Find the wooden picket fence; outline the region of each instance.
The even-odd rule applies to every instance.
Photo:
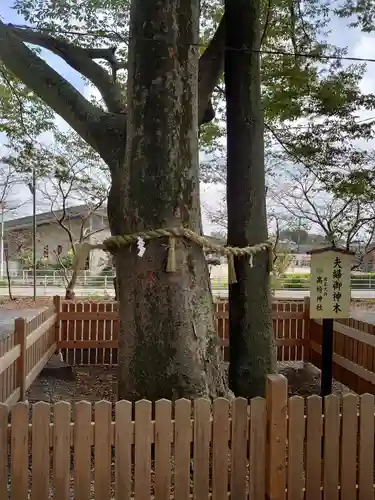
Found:
[[[306,399],[296,396],[287,399],[287,380],[281,376],[269,376],[266,399],[256,398],[250,401],[239,397],[231,402],[220,398],[212,402],[204,399],[151,402],[143,400],[135,403],[120,401],[113,406],[105,400],[94,404],[79,402],[72,408],[69,403],[59,402],[52,406],[42,402],[33,405],[30,419],[27,403],[17,403],[11,410],[10,425],[7,405],[0,405],[0,498],[19,500],[68,500],[72,498],[79,500],[148,500],[152,499],[201,500],[266,500],[318,500],[365,500],[374,498],[374,397],[368,394],[358,397],[352,394],[342,397],[328,396],[324,402],[316,395]]]
[[[334,321],[334,340],[333,373],[334,378],[359,394],[367,392],[375,394],[375,325],[349,318],[345,320]],[[321,369],[322,351],[322,324],[321,320],[311,320],[309,327],[309,346],[306,352],[306,359]]]
[[[0,340],[0,401],[10,405],[24,398],[26,391],[39,374],[56,349],[61,349],[70,363],[74,365],[111,365],[117,363],[119,323],[116,303],[110,302],[97,303],[93,302],[79,302],[61,301],[59,297],[54,297],[54,306],[40,313],[30,321],[20,318],[15,321],[15,332]],[[274,302],[273,307],[273,322],[277,345],[279,360],[302,360],[306,340],[304,303],[282,303]],[[215,304],[218,336],[227,360],[228,354],[228,306],[226,301],[220,301]]]
[[[93,365],[98,364],[116,364],[119,326],[117,304],[112,302],[100,303],[61,301],[59,306],[57,301],[60,324],[58,345],[63,348],[69,361],[73,364]],[[359,394],[367,392],[375,394],[375,325],[351,318],[334,322],[334,378]],[[301,361],[310,362],[321,369],[322,333],[322,322],[309,319],[309,300],[275,300],[272,305],[273,329],[277,347],[277,361]],[[228,322],[228,301],[222,300],[215,303],[216,324],[219,340],[223,350],[224,359],[228,360],[229,333]]]
[[[117,363],[117,354],[119,327],[118,306],[117,302],[83,302],[61,301],[58,312],[60,325],[58,344],[72,365],[104,365]],[[304,352],[307,340],[308,306],[306,301],[278,301],[272,302],[272,312],[273,326],[277,347],[278,361],[300,361],[304,359]],[[229,331],[229,313],[227,300],[220,300],[214,303],[215,308],[216,328],[224,359],[228,361]],[[56,304],[60,303],[56,298]]]
[[[15,331],[4,338],[0,340],[0,401],[10,405],[16,403],[19,399],[23,400],[25,396],[26,391],[37,377],[47,362],[56,350],[58,316],[55,304],[28,321],[22,318],[15,319]]]
[[[61,348],[68,361],[74,365],[112,365],[117,363],[119,324],[117,304],[112,302],[78,302],[62,301],[59,297],[55,297],[54,306],[42,312],[30,321],[23,319],[16,320],[16,327],[13,333],[0,340],[0,401],[12,404],[24,397],[25,392],[38,375],[56,348]],[[366,392],[375,394],[375,326],[364,322],[350,319],[334,322],[334,378],[359,394]],[[279,361],[305,361],[321,368],[322,332],[321,322],[309,319],[309,304],[307,300],[284,301],[276,300],[272,305],[273,328],[277,347],[277,357]],[[219,339],[223,352],[224,359],[228,360],[229,337],[228,332],[228,301],[221,300],[215,303],[216,325]]]

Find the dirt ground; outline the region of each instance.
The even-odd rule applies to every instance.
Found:
[[[38,297],[35,302],[31,297],[21,297],[14,300],[10,300],[9,298],[0,298],[0,309],[14,310],[17,309],[39,309],[53,305],[53,297]],[[76,297],[73,301],[81,302],[83,300],[86,302],[98,302],[94,298],[88,299],[84,297]],[[100,302],[104,302],[107,300],[112,300],[112,298],[100,297]]]
[[[285,376],[288,381],[288,388],[289,396],[296,395],[307,397],[311,395],[320,395],[320,391],[321,371],[316,367],[310,363],[296,362],[284,362],[279,364],[279,373]],[[347,387],[336,380],[333,380],[332,385],[332,394],[339,396],[353,392]]]
[[[115,367],[95,366],[90,367],[77,367],[74,369],[75,375],[75,380],[62,380],[54,377],[41,375],[32,385],[27,394],[27,399],[30,403],[34,403],[38,401],[44,401],[51,404],[63,400],[68,401],[73,403],[84,400],[93,403],[104,399],[114,402],[117,400],[117,376]],[[279,363],[279,373],[283,374],[288,380],[289,395],[299,395],[304,397],[315,394],[320,395],[320,371],[313,365],[300,362],[292,363]],[[333,394],[341,395],[352,391],[342,384],[334,380],[333,385]]]
[[[86,367],[74,367],[75,380],[64,380],[49,376],[43,376],[43,372],[35,381],[27,392],[26,397],[30,403],[34,403],[38,401],[44,401],[50,403],[54,403],[62,400],[74,403],[83,400],[91,402],[106,400],[113,402],[117,401],[117,382],[116,367],[100,366],[91,366]]]
[[[43,297],[39,298],[34,302],[32,298],[26,297],[16,298],[15,300],[11,300],[8,298],[0,298],[0,308],[5,309],[11,310],[20,309],[38,309],[52,305],[53,301],[53,297]]]

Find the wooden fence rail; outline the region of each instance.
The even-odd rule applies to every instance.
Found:
[[[37,377],[49,359],[53,354],[57,348],[56,339],[57,341],[56,328],[58,318],[55,305],[36,315],[32,320],[28,321],[23,318],[19,318],[15,320],[15,331],[0,341],[0,401],[4,402],[9,405],[16,403],[19,399],[24,400],[26,391]]]
[[[367,392],[375,394],[375,325],[349,318],[348,320],[334,321],[334,341],[333,372],[334,378],[359,394]],[[309,350],[308,359],[316,366],[321,368],[322,337],[322,323],[320,320],[310,321]]]
[[[0,341],[0,401],[12,404],[24,398],[25,392],[40,372],[56,348],[61,348],[68,361],[74,365],[108,365],[117,363],[117,354],[119,327],[117,304],[110,302],[81,302],[61,301],[59,297],[55,297],[54,306],[41,313],[29,322],[24,319],[17,319],[15,331]],[[359,394],[364,392],[375,393],[375,326],[351,319],[334,323],[334,377]],[[322,327],[319,321],[309,320],[309,301],[277,301],[272,303],[273,329],[277,347],[277,357],[279,361],[307,361],[321,367]],[[228,301],[219,301],[215,304],[216,324],[219,339],[226,361],[228,357],[229,336],[228,331]]]
[[[63,351],[70,363],[75,365],[116,364],[119,329],[118,305],[114,302],[83,302],[61,301],[59,312],[60,327],[58,341],[58,345]],[[308,303],[304,301],[278,301],[273,301],[272,308],[273,328],[277,346],[277,353],[279,361],[304,361],[304,351],[308,341],[307,333],[308,323]],[[222,300],[215,303],[216,330],[224,353],[224,358],[228,361],[229,331],[228,318],[229,320],[228,302]]]
[[[69,362],[76,364],[116,364],[119,326],[117,303],[75,303],[62,301],[59,308],[60,327],[58,345],[64,349]],[[334,378],[359,394],[366,392],[375,394],[375,325],[349,318],[334,323]],[[272,305],[273,328],[277,349],[277,360],[282,361],[301,361],[310,362],[321,368],[322,330],[321,322],[309,319],[309,303],[306,299],[291,301],[275,300]],[[219,301],[215,304],[216,324],[219,340],[224,353],[224,359],[228,360],[229,333],[228,322],[228,301]]]
[[[374,397],[368,394],[358,397],[352,394],[343,397],[329,396],[325,399],[323,416],[321,397],[313,396],[306,399],[296,396],[287,399],[287,382],[283,376],[269,376],[266,399],[256,398],[249,402],[241,397],[230,402],[220,398],[212,403],[205,399],[151,402],[138,400],[133,407],[130,402],[120,401],[114,407],[104,400],[93,405],[83,401],[72,407],[69,403],[59,402],[52,406],[42,402],[33,405],[30,419],[28,405],[19,402],[12,408],[10,422],[7,405],[0,405],[0,498],[18,500],[77,499],[114,500],[187,499],[242,500],[300,500],[338,500],[373,499],[374,449]]]
[[[15,331],[0,341],[0,400],[10,405],[25,397],[25,393],[54,352],[58,348],[64,352],[69,362],[75,365],[83,364],[92,365],[117,364],[117,354],[119,323],[116,303],[108,302],[102,303],[61,301],[60,297],[54,297],[54,306],[42,312],[30,321],[20,318],[15,321]],[[307,332],[308,321],[306,315],[307,308],[304,302],[293,301],[289,302],[275,301],[272,306],[273,310],[273,326],[275,334],[279,360],[303,360],[308,339]],[[217,332],[224,352],[224,358],[228,358],[228,301],[218,301],[215,306]]]

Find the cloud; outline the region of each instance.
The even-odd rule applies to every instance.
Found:
[[[375,39],[375,35],[371,34],[361,34],[357,42],[354,47],[353,56],[366,59],[375,59],[374,49]]]
[[[359,38],[357,43],[354,45],[354,49],[352,53],[353,57],[356,57],[364,59],[375,59],[375,53],[374,49],[375,43],[375,35],[369,34],[362,34]],[[375,62],[367,62],[367,69],[364,77],[360,85],[362,92],[367,94],[375,92]]]

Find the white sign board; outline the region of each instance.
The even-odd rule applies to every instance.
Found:
[[[327,250],[320,253],[312,253],[311,258],[310,308],[310,317],[314,319],[331,318],[348,318],[350,315],[350,279],[352,259],[352,255],[332,250]]]

